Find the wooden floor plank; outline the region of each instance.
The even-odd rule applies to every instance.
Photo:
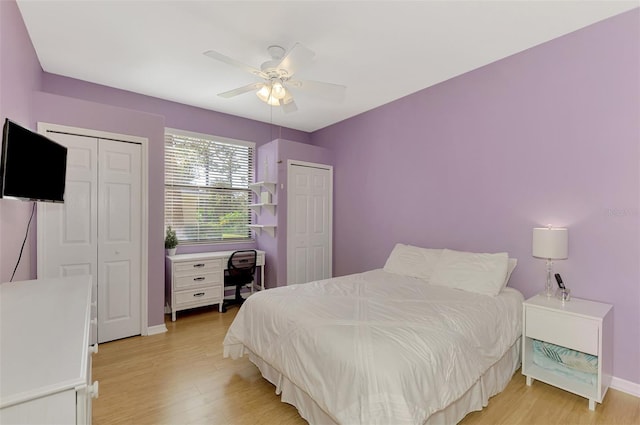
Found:
[[[167,333],[143,337],[134,337],[102,344],[93,360],[93,379],[100,381],[100,397],[93,402],[93,424],[98,425],[153,425],[162,424],[255,425],[262,424],[295,425],[306,424],[293,406],[281,402],[274,386],[262,378],[257,368],[245,358],[236,360],[222,358],[222,341],[237,311],[235,307],[221,315],[214,306],[179,312],[177,321],[172,323],[167,315]],[[490,399],[489,406],[481,411],[468,414],[461,423],[465,425],[503,424],[508,425],[545,425],[562,424],[607,425],[611,424],[626,425],[640,424],[640,398],[610,389],[601,405],[591,412],[586,399],[537,381],[530,387],[526,386],[524,378],[518,370],[503,393]]]

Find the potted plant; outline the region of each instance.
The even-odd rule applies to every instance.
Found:
[[[168,226],[166,231],[165,242],[165,247],[167,250],[168,255],[173,256],[176,252],[176,248],[179,242],[176,233],[171,226]]]

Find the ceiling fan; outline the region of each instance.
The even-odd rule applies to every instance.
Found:
[[[342,85],[316,81],[309,81],[293,80],[292,78],[298,70],[311,62],[316,53],[297,42],[286,54],[283,47],[275,45],[269,46],[267,50],[272,59],[263,63],[259,69],[252,67],[213,50],[205,51],[204,55],[246,71],[264,81],[249,84],[217,95],[227,99],[247,92],[256,91],[257,96],[263,101],[273,106],[282,106],[284,112],[288,113],[298,110],[291,91],[302,90],[329,100],[340,101],[344,98],[346,87]]]

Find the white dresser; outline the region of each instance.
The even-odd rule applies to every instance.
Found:
[[[589,400],[589,409],[594,411],[596,403],[601,403],[611,382],[613,361],[613,305],[575,298],[563,303],[560,299],[537,295],[523,302],[523,349],[522,372],[526,377],[526,384],[530,386],[535,379],[582,396]],[[597,357],[598,368],[595,382],[590,384],[539,366],[534,361],[533,340],[543,341]]]
[[[169,282],[166,286],[166,296],[172,316],[172,321],[176,321],[176,312],[187,309],[217,304],[219,305],[219,311],[222,311],[222,304],[224,297],[224,273],[229,258],[234,251],[211,252],[187,254],[180,254],[167,257],[167,275],[171,277]],[[264,290],[264,273],[265,255],[264,251],[257,250],[256,262],[261,271],[261,286]]]
[[[90,337],[97,323],[92,320],[91,289],[91,276],[76,276],[63,278],[34,280],[0,284],[0,424],[91,424],[91,399],[98,396],[98,382],[91,384],[91,354],[97,351],[97,345],[90,346]]]

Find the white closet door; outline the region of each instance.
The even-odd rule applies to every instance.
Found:
[[[99,164],[98,253],[99,272],[98,277],[98,330],[99,340],[108,341],[140,333],[140,269],[141,209],[140,205],[141,193],[141,145],[100,139],[99,144]]]
[[[93,275],[92,301],[93,307],[92,317],[95,317],[97,305],[97,232],[97,207],[98,177],[97,164],[98,150],[97,139],[68,134],[54,133],[47,136],[68,148],[67,159],[67,168],[64,204],[38,203],[37,209],[38,215],[37,271],[38,279],[80,275]],[[96,342],[95,335],[92,335],[92,344]]]
[[[287,260],[287,284],[294,284],[329,278],[332,270],[332,218],[332,168],[319,166],[288,164],[288,196],[287,233],[288,237]]]
[[[49,132],[47,136],[68,148],[67,163],[67,174],[64,204],[38,203],[38,279],[81,274],[92,274],[94,287],[92,293],[98,311],[97,343],[141,334],[140,296],[141,269],[141,146],[136,144],[61,133]]]

